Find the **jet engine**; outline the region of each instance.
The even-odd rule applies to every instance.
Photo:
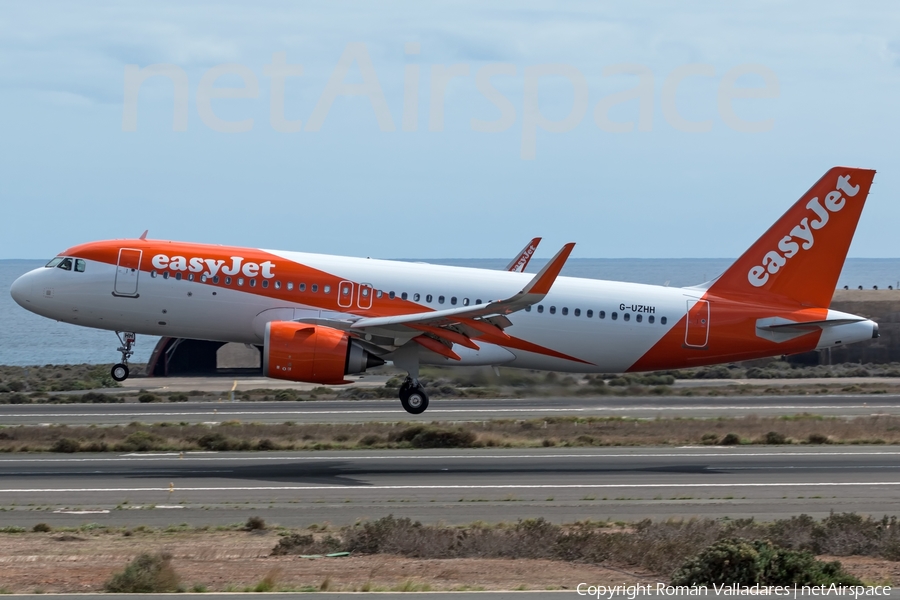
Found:
[[[363,373],[367,368],[383,365],[385,361],[364,349],[360,343],[350,337],[347,333],[330,327],[286,321],[273,321],[266,324],[263,358],[263,371],[266,376],[281,379],[326,384],[350,383],[343,378],[347,374]]]

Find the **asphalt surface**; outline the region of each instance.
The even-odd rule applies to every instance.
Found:
[[[393,514],[428,522],[466,523],[478,520],[496,522],[542,516],[558,523],[587,519],[634,520],[675,516],[754,517],[767,520],[805,513],[821,518],[831,512],[852,511],[875,515],[900,514],[900,447],[808,447],[636,448],[511,450],[230,453],[102,455],[7,455],[0,460],[0,524],[27,527],[42,521],[54,526],[72,526],[89,523],[112,525],[216,525],[244,522],[251,515],[261,515],[267,522],[296,527],[326,522],[338,525]]]
[[[108,425],[135,422],[214,423],[230,420],[265,423],[344,423],[409,421],[476,422],[492,419],[532,419],[553,416],[614,416],[640,418],[675,417],[711,418],[753,415],[774,416],[808,413],[831,416],[900,415],[900,395],[825,395],[821,396],[646,397],[589,397],[502,399],[434,399],[426,412],[421,415],[411,415],[403,411],[398,400],[348,400],[291,402],[219,402],[86,404],[0,405],[0,422],[4,425],[47,425],[51,424],[84,425]]]

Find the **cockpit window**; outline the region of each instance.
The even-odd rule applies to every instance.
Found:
[[[82,259],[76,259],[75,264],[75,271],[78,272],[84,272],[86,264],[84,260]]]
[[[59,263],[57,267],[64,270],[71,271],[73,266],[73,262],[71,258],[66,257]]]
[[[52,259],[44,266],[47,268],[51,268],[56,267],[63,261],[63,257],[56,257]]]

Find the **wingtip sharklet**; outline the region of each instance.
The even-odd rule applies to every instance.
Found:
[[[537,294],[546,295],[554,283],[575,246],[575,242],[571,242],[564,245],[560,251],[550,260],[522,291],[523,294]]]

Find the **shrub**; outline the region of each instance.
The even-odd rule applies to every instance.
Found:
[[[217,451],[226,451],[232,449],[233,445],[230,439],[220,432],[216,432],[203,435],[197,442],[200,447],[206,450]]]
[[[112,593],[159,593],[174,592],[178,590],[179,577],[171,565],[171,555],[164,553],[151,554],[145,553],[135,558],[123,571],[113,575],[111,579],[105,584],[105,591]]]
[[[783,549],[766,540],[749,541],[741,539],[729,538],[714,543],[689,560],[672,575],[672,585],[694,585],[735,584],[750,586],[757,584],[766,585],[829,585],[833,583],[844,585],[861,585],[860,580],[844,572],[839,562],[826,563],[819,561],[809,552]]]
[[[190,399],[186,394],[180,393],[175,393],[168,396],[168,400],[171,402],[186,402]]]
[[[389,442],[400,443],[406,442],[416,448],[447,448],[470,447],[475,441],[475,433],[459,428],[452,430],[440,429],[417,425],[389,435]]]
[[[121,450],[128,451],[148,451],[158,448],[163,439],[146,431],[137,431],[127,436],[118,446]]]
[[[38,523],[33,526],[32,531],[37,532],[49,532],[53,529],[47,523]]]
[[[740,444],[740,438],[737,434],[733,433],[728,433],[720,440],[720,445],[735,445]]]
[[[256,445],[255,449],[259,451],[269,451],[277,449],[276,445],[271,439],[265,438],[258,441]]]
[[[252,516],[248,518],[244,528],[248,531],[258,531],[265,530],[267,527],[265,521],[262,517],[256,516]]]
[[[8,404],[24,404],[29,403],[28,397],[20,393],[13,393],[8,398]]]
[[[109,395],[96,392],[88,392],[80,396],[80,402],[85,403],[114,403],[121,402],[121,400],[115,397]]]
[[[372,446],[382,442],[382,438],[375,434],[368,434],[359,439],[359,444],[363,446]]]
[[[80,451],[81,445],[79,442],[70,438],[60,438],[53,443],[50,449],[51,452],[60,453],[74,453]]]
[[[143,393],[138,398],[139,403],[151,403],[156,402],[159,400],[157,396],[153,394],[149,393]]]
[[[813,444],[827,444],[831,442],[828,436],[823,434],[817,433],[811,433],[808,437],[808,443]]]
[[[701,443],[705,445],[716,445],[718,442],[718,436],[713,433],[705,433],[701,438]]]
[[[779,445],[787,443],[787,439],[785,435],[775,431],[771,431],[766,433],[763,439],[765,444],[774,445]]]

